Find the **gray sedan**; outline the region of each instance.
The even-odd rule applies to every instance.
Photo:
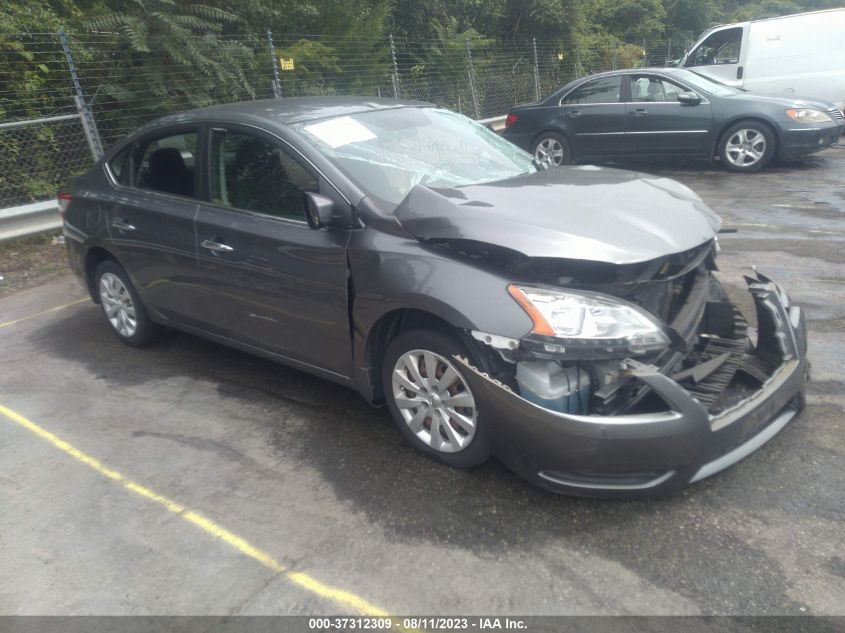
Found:
[[[466,117],[422,103],[362,98],[320,97],[229,104],[164,117],[122,141],[60,197],[70,263],[120,341],[135,346],[150,343],[163,328],[178,329],[253,353],[351,387],[373,404],[386,404],[400,432],[419,450],[449,465],[470,468],[494,455],[529,480],[554,491],[595,496],[663,494],[711,475],[743,458],[779,432],[802,407],[807,361],[804,315],[777,283],[760,275],[746,280],[757,313],[753,328],[726,296],[714,274],[720,220],[692,190],[669,179],[595,166],[545,168],[512,144]]]
[[[504,136],[536,157],[559,165],[579,161],[595,161],[637,158],[680,157],[699,159],[718,159],[726,169],[743,172],[759,170],[776,157],[786,160],[797,159],[830,146],[838,141],[845,125],[842,112],[831,103],[798,97],[765,96],[741,91],[686,69],[635,69],[591,75],[575,80],[540,102],[516,107],[508,114]]]

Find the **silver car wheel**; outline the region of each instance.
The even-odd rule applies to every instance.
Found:
[[[465,449],[472,441],[476,431],[477,410],[474,398],[467,384],[451,361],[431,351],[416,349],[407,352],[400,356],[393,369],[392,380],[393,399],[404,421],[417,438],[434,450],[443,453],[454,453]]]
[[[539,162],[547,161],[556,166],[562,165],[565,157],[565,151],[563,146],[557,139],[549,137],[544,139],[539,142],[535,150],[535,159]]]
[[[766,141],[765,136],[758,130],[749,128],[738,130],[731,135],[726,144],[725,154],[729,162],[738,167],[749,167],[754,165],[760,161],[766,152]]]
[[[124,338],[130,338],[137,332],[137,321],[136,310],[129,292],[126,286],[118,276],[110,272],[106,272],[101,275],[99,283],[99,296],[105,314],[114,329]]]

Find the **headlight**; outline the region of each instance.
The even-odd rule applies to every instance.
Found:
[[[811,109],[787,109],[785,112],[787,116],[796,121],[806,123],[822,123],[832,121],[831,117],[826,113],[819,110]]]
[[[595,293],[579,293],[515,285],[511,285],[508,289],[511,295],[527,313],[534,323],[533,333],[554,338],[564,347],[641,354],[666,348],[670,341],[660,324],[646,312],[636,306],[611,297]]]

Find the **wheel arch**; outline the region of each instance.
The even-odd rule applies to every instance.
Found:
[[[553,133],[563,137],[566,140],[570,147],[570,151],[574,151],[574,142],[570,133],[562,128],[550,127],[546,127],[532,136],[529,145],[529,151],[533,153],[534,147],[540,138],[545,134]]]
[[[88,249],[85,254],[84,261],[84,276],[87,289],[91,298],[94,303],[99,303],[99,295],[96,288],[95,272],[100,263],[106,260],[111,260],[120,263],[116,256],[109,250],[101,246],[95,246]]]
[[[388,346],[401,333],[417,329],[426,329],[456,336],[466,343],[470,338],[466,333],[466,323],[457,326],[453,318],[447,318],[443,313],[437,314],[436,308],[402,307],[388,310],[379,316],[366,332],[361,345],[362,348],[358,365],[369,368],[368,385],[361,385],[365,391],[365,396],[372,402],[380,402],[383,398],[380,376],[381,363]]]
[[[774,139],[774,145],[773,156],[778,157],[782,143],[782,133],[779,126],[773,121],[761,115],[737,115],[724,123],[719,130],[715,138],[714,146],[711,151],[711,156],[719,156],[723,139],[728,130],[739,123],[747,121],[762,124],[766,126],[772,134]]]

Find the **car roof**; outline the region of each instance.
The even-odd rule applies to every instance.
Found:
[[[660,73],[670,76],[680,70],[684,70],[673,67],[646,67],[642,68],[635,68],[621,69],[592,73],[577,78],[569,82],[544,99],[544,102],[558,98],[564,93],[569,91],[581,84],[594,79],[603,77],[649,73]]]
[[[433,104],[421,101],[380,98],[361,96],[319,96],[317,97],[293,97],[277,99],[263,99],[220,104],[167,115],[145,124],[138,132],[166,125],[224,119],[231,122],[253,122],[257,120],[286,125],[347,115],[401,108],[433,107]]]

